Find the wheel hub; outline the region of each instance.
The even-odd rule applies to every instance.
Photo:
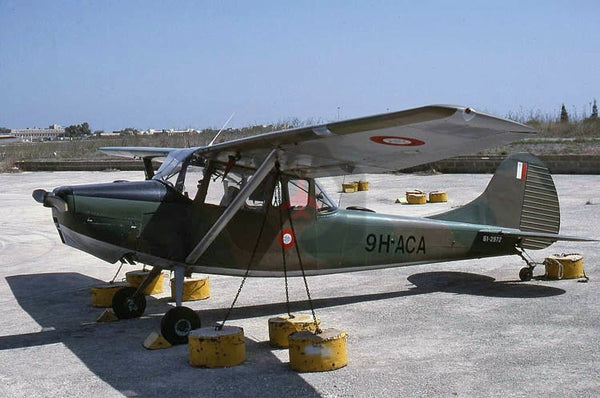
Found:
[[[178,336],[187,336],[191,330],[192,326],[190,321],[186,319],[179,319],[175,324],[175,332],[176,332]]]

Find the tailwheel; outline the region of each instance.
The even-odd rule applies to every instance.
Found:
[[[530,281],[533,277],[533,268],[529,267],[524,267],[520,270],[519,274],[519,278],[522,280],[520,281]]]
[[[201,323],[199,315],[194,311],[187,307],[180,306],[170,309],[163,317],[161,321],[161,334],[170,344],[174,345],[187,343],[189,334],[191,331],[200,327]]]
[[[116,292],[112,301],[112,307],[116,316],[120,319],[128,319],[140,317],[144,313],[146,306],[146,297],[142,294],[135,294],[137,290],[135,287],[126,287]]]

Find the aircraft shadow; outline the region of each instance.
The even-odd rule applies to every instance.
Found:
[[[416,286],[415,290],[447,292],[451,293],[503,298],[537,298],[554,296],[564,294],[565,290],[553,287],[538,285],[516,281],[497,281],[493,278],[488,276],[476,274],[459,272],[426,272],[409,276],[408,280]]]
[[[273,350],[265,349],[264,343],[246,339],[247,359],[243,365],[224,369],[198,369],[188,365],[188,345],[177,346],[167,350],[151,351],[145,349],[140,345],[149,333],[159,329],[159,318],[153,316],[104,324],[93,322],[102,310],[91,306],[89,288],[102,281],[76,273],[51,273],[13,276],[6,278],[11,289],[20,306],[43,328],[40,332],[16,335],[0,336],[0,350],[5,350],[59,343],[63,344],[82,361],[85,366],[98,377],[126,396],[158,397],[169,396],[226,396],[249,397],[268,395],[308,397],[321,397],[319,393],[297,373],[289,369],[289,365],[278,358]],[[162,301],[148,296],[147,313],[164,313],[170,306]]]
[[[123,394],[149,397],[158,396],[188,396],[200,393],[210,396],[242,396],[270,395],[318,397],[319,393],[299,375],[289,369],[288,364],[280,360],[266,342],[246,341],[247,359],[244,365],[228,369],[196,369],[189,366],[187,346],[180,346],[158,352],[145,350],[140,344],[150,332],[159,328],[159,317],[152,316],[100,325],[93,321],[102,311],[91,306],[88,288],[103,281],[76,273],[50,273],[12,276],[6,279],[19,304],[42,328],[41,332],[0,337],[0,350],[61,343],[74,353],[94,374]],[[488,276],[457,272],[428,272],[411,275],[407,278],[415,287],[391,292],[313,299],[314,308],[326,308],[364,302],[390,299],[439,292],[495,297],[529,298],[548,297],[566,293],[561,289],[527,283],[499,282]],[[236,307],[229,319],[240,319],[263,316],[274,316],[286,313],[286,302]],[[200,310],[203,326],[211,325],[222,320],[228,308]],[[148,296],[147,310],[149,314],[162,314],[171,307],[166,299],[156,299]],[[310,308],[306,300],[290,302],[292,312],[305,311]]]
[[[549,297],[563,294],[567,291],[558,288],[519,282],[496,281],[493,277],[476,274],[460,272],[426,272],[409,276],[408,279],[415,287],[400,291],[313,299],[314,308],[326,308],[363,302],[383,300],[437,292],[443,292],[502,298],[534,298]],[[254,317],[279,315],[287,313],[287,307],[285,302],[235,307],[228,319],[241,319]],[[202,325],[211,325],[222,320],[228,308],[201,310]],[[310,306],[307,300],[290,301],[291,312],[308,311]]]

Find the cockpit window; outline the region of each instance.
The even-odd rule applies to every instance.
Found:
[[[190,199],[220,206],[228,206],[251,177],[254,170],[217,163],[209,167],[204,160],[195,154],[194,147],[171,151],[152,179],[158,180],[170,186]],[[278,182],[274,188],[274,175],[270,174],[255,190],[246,200],[246,208],[253,209],[262,209],[269,200],[272,206],[281,206],[281,193],[282,185]],[[291,179],[286,182],[289,198],[289,205],[293,207],[305,207],[313,202],[310,198],[311,182],[305,179]],[[315,203],[318,211],[331,211],[338,208],[315,181]],[[210,167],[210,176],[205,168]]]

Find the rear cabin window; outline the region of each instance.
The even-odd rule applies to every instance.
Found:
[[[288,181],[288,185],[289,203],[291,207],[305,207],[308,205],[309,195],[309,181],[302,179],[293,179]]]

